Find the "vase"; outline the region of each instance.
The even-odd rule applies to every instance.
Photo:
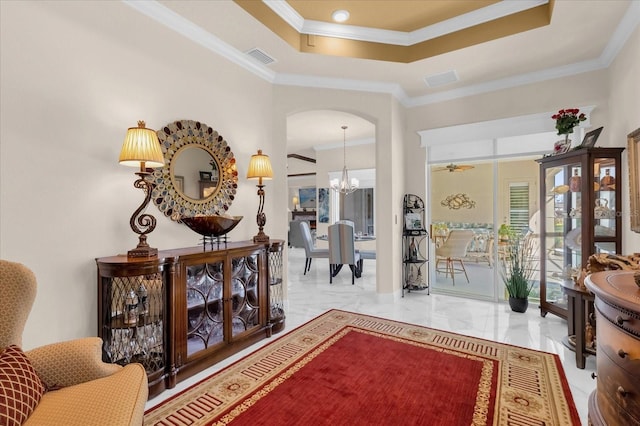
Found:
[[[605,176],[601,179],[600,184],[600,190],[613,190],[615,187],[615,179],[614,177],[610,175],[610,169],[606,168],[608,169],[605,169]]]
[[[554,147],[554,155],[562,154],[568,151],[569,151],[571,145],[571,141],[568,137],[568,134],[566,134],[564,139],[555,142]]]
[[[509,297],[509,305],[512,311],[522,313],[526,312],[526,311],[528,307],[528,298],[521,298]]]

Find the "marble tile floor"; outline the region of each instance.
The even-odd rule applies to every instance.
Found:
[[[310,271],[303,276],[304,249],[289,249],[288,254],[288,298],[285,302],[286,318],[286,329],[269,339],[264,339],[251,347],[178,384],[174,389],[169,389],[147,402],[147,408],[152,407],[175,394],[254,351],[281,335],[308,321],[329,309],[338,309],[372,315],[454,332],[462,334],[559,354],[582,424],[587,425],[588,397],[597,385],[590,375],[595,371],[595,357],[588,357],[585,370],[575,367],[575,354],[560,343],[567,330],[566,322],[550,314],[542,319],[536,306],[530,306],[528,311],[523,314],[512,312],[506,303],[496,303],[432,293],[420,292],[405,293],[405,297],[392,301],[384,301],[375,294],[375,261],[366,260],[362,277],[356,280],[356,285],[351,285],[350,270],[346,268],[329,284],[327,259],[314,259]]]

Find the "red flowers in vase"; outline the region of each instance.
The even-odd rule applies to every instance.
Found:
[[[567,135],[573,132],[573,128],[579,124],[579,122],[587,120],[584,113],[579,113],[579,109],[575,108],[571,108],[567,109],[562,109],[556,114],[554,114],[551,118],[557,121],[555,127],[559,135]]]

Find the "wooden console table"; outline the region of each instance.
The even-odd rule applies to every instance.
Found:
[[[568,314],[567,318],[568,326],[568,335],[563,343],[576,353],[576,366],[581,369],[585,369],[586,357],[589,355],[595,355],[597,351],[593,348],[594,336],[587,336],[586,330],[589,326],[595,335],[595,328],[592,327],[589,320],[593,313],[594,296],[589,291],[581,288],[572,281],[568,280],[564,280],[561,284],[564,291],[568,298]]]
[[[251,241],[221,243],[213,248],[194,247],[159,251],[157,258],[131,258],[121,255],[96,259],[98,270],[98,334],[103,340],[103,361],[121,364],[139,362],[145,367],[149,381],[149,395],[153,396],[165,389],[174,387],[178,382],[284,328],[284,309],[282,303],[282,240],[272,240],[266,243],[255,243]]]

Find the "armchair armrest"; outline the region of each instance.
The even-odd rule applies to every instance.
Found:
[[[66,387],[108,376],[123,368],[119,365],[102,362],[102,339],[97,337],[89,337],[47,345],[26,352],[37,373],[48,389]]]

